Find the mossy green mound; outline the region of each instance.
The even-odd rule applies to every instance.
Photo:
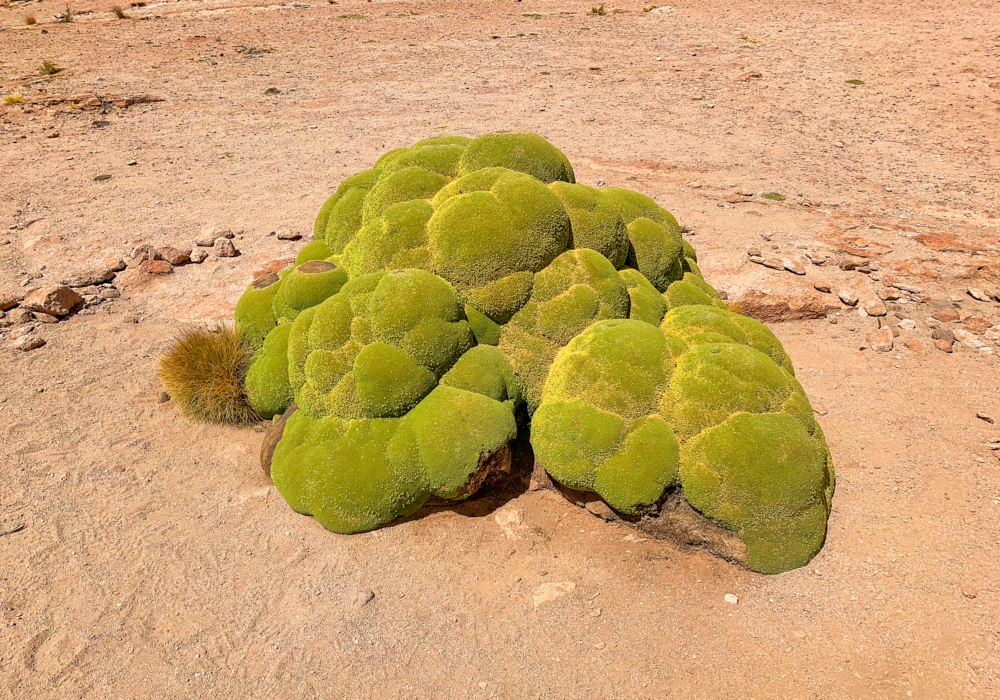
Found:
[[[531,441],[537,459],[551,476],[569,488],[594,492],[621,513],[638,514],[654,505],[671,486],[680,485],[690,505],[726,529],[736,530],[748,549],[747,567],[769,574],[804,565],[818,552],[824,540],[834,477],[826,445],[801,386],[790,372],[791,366],[775,337],[757,322],[711,306],[683,307],[668,312],[659,327],[637,319],[606,321],[591,326],[559,352],[549,372],[532,425]]]
[[[315,239],[298,254],[295,267],[249,286],[236,307],[236,328],[256,353],[245,378],[246,395],[257,414],[276,417],[294,400],[300,409],[289,419],[272,461],[272,477],[292,507],[340,533],[366,531],[413,513],[430,498],[462,500],[510,466],[510,443],[519,433],[515,413],[526,403],[535,457],[556,481],[569,488],[593,492],[626,518],[652,517],[669,494],[681,492],[695,509],[745,542],[747,567],[760,571],[783,571],[806,563],[822,545],[835,482],[825,439],[781,344],[763,324],[731,312],[698,268],[697,254],[672,215],[642,193],[576,184],[572,166],[559,150],[536,134],[506,133],[476,137],[439,136],[388,152],[369,169],[345,180],[324,204],[314,226]]]

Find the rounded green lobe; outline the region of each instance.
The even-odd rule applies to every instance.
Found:
[[[473,139],[469,144],[459,166],[462,175],[488,168],[500,167],[527,174],[547,184],[558,180],[574,184],[575,179],[572,167],[564,154],[538,134],[521,132],[522,133],[500,133],[486,134]]]

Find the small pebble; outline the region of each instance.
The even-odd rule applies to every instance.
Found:
[[[739,599],[737,595],[730,593],[724,594],[724,600],[727,604],[734,605],[738,605]]]
[[[374,592],[369,589],[361,590],[357,595],[357,602],[360,608],[361,607],[365,606],[369,603],[375,598]]]

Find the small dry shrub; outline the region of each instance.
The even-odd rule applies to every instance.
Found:
[[[158,375],[165,390],[183,413],[192,419],[218,423],[245,424],[259,420],[247,399],[243,382],[254,351],[233,328],[221,325],[213,329],[193,328],[182,332],[160,360]]]

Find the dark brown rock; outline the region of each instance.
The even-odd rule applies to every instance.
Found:
[[[161,275],[169,274],[173,273],[173,266],[167,262],[162,260],[144,260],[139,266],[139,270],[148,274]]]
[[[178,266],[190,262],[191,249],[180,249],[168,246],[157,249],[161,259],[173,266]]]

